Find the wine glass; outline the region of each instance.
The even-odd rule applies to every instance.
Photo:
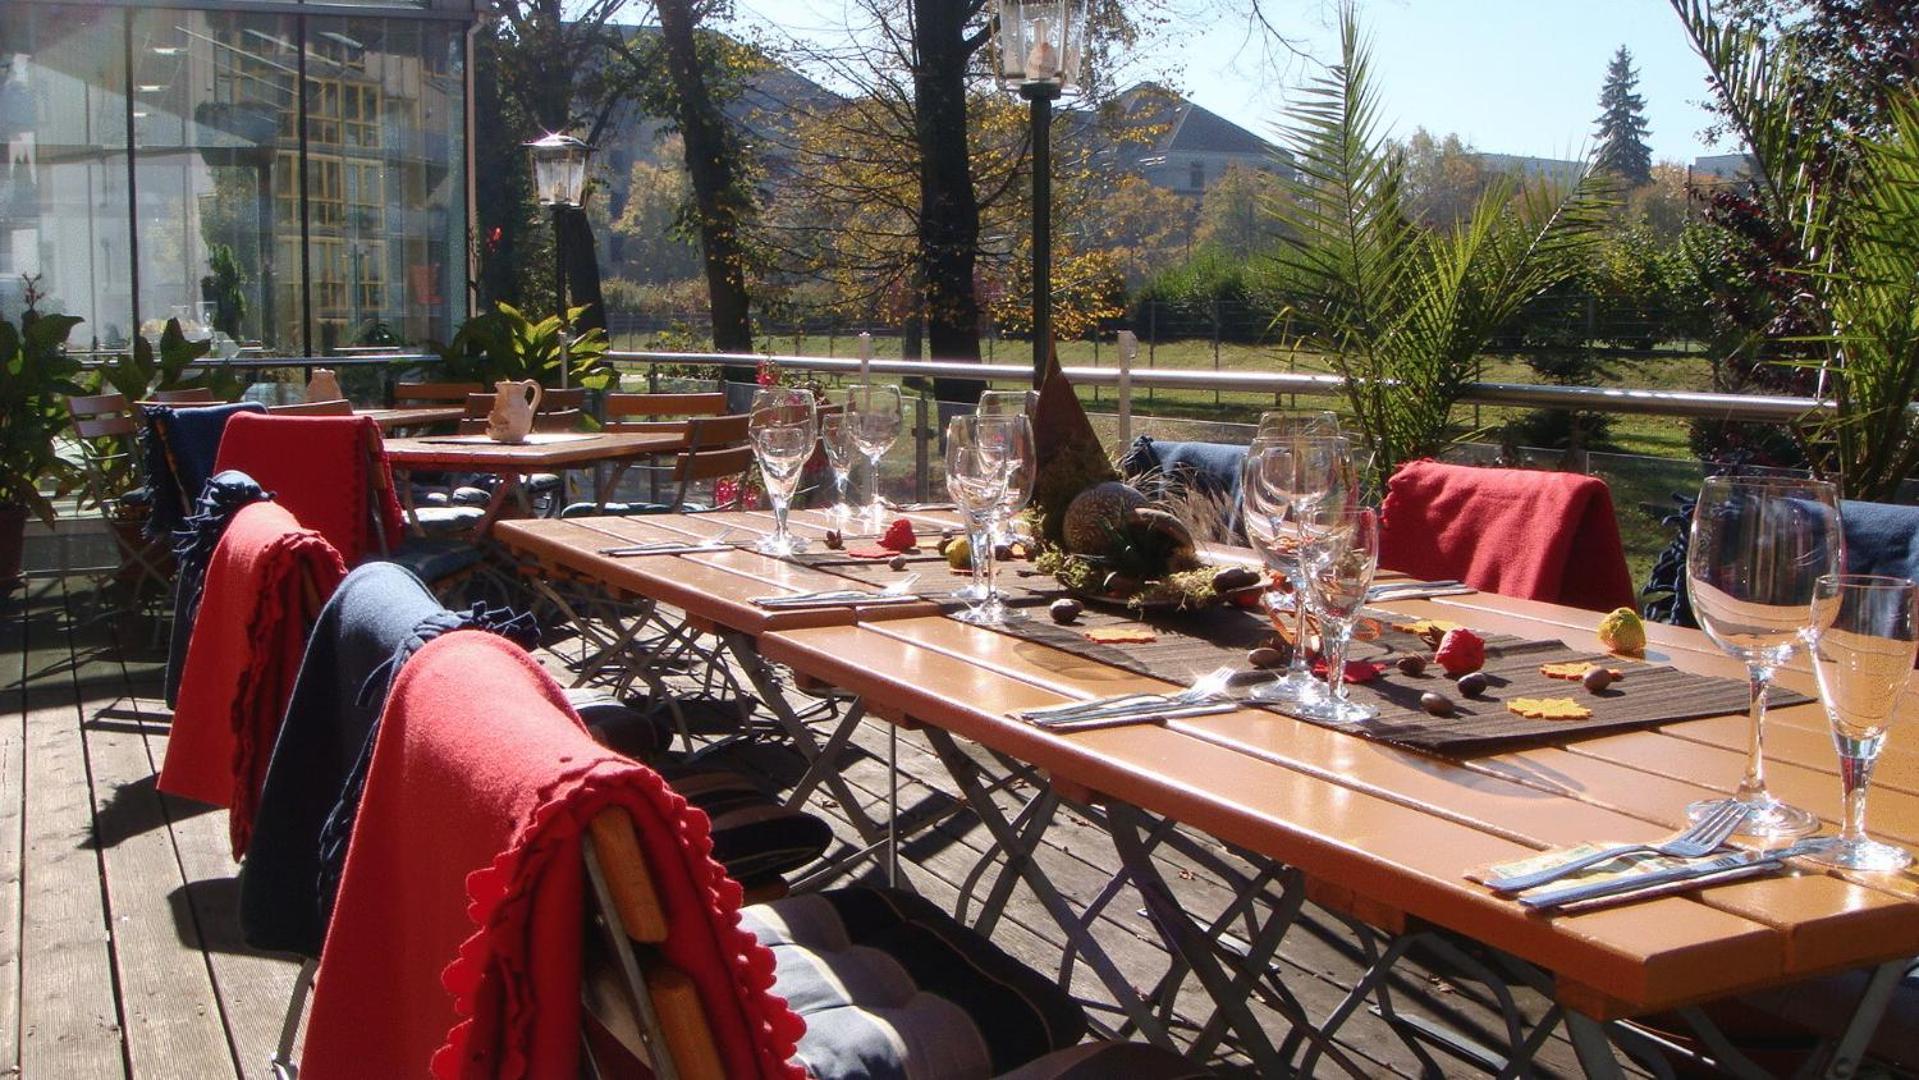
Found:
[[[973,571],[973,587],[969,595],[978,599],[974,607],[958,617],[977,625],[1002,625],[1011,618],[997,589],[992,528],[1004,505],[1008,481],[1020,460],[1032,458],[1031,424],[1023,414],[1014,416],[961,415],[950,420],[947,435],[946,474],[948,491],[966,524]]]
[[[1298,703],[1299,713],[1304,718],[1347,724],[1377,717],[1377,707],[1349,700],[1344,671],[1355,623],[1376,572],[1379,554],[1377,512],[1337,502],[1305,510],[1300,517],[1302,532],[1300,544],[1305,599],[1319,619],[1326,674],[1326,692],[1314,700]]]
[[[1844,795],[1843,833],[1810,858],[1836,868],[1864,871],[1898,871],[1913,863],[1905,849],[1868,839],[1864,828],[1869,780],[1919,653],[1919,627],[1915,623],[1919,589],[1910,579],[1872,575],[1826,575],[1815,586],[1809,647],[1819,689],[1839,756]]]
[[[843,411],[821,412],[818,418],[820,437],[834,485],[834,497],[831,512],[836,521],[844,522],[851,513],[851,493],[850,488],[852,456],[855,451]]]
[[[816,400],[810,390],[790,387],[766,387],[755,392],[749,419],[749,436],[775,516],[775,533],[763,538],[756,548],[764,553],[782,557],[804,549],[804,541],[791,535],[788,529],[789,507],[803,468],[817,444]]]
[[[880,460],[900,435],[904,423],[900,387],[890,384],[855,384],[848,387],[848,398],[845,414],[848,433],[853,445],[871,464],[873,491],[867,514],[873,527],[878,529],[882,516]]]
[[[995,544],[1011,543],[1016,533],[1013,523],[1032,497],[1036,481],[1037,463],[1029,453],[1018,462],[1009,478],[1006,497],[1000,517],[995,522],[992,539]],[[983,416],[1022,416],[1031,419],[1038,397],[1037,390],[1024,389],[1020,390],[988,390],[983,392],[977,407],[977,414]]]
[[[1732,799],[1701,800],[1687,808],[1694,821],[1733,801],[1748,809],[1739,833],[1765,839],[1791,838],[1815,831],[1819,824],[1812,813],[1780,802],[1765,789],[1763,746],[1766,699],[1774,674],[1807,639],[1817,581],[1843,568],[1843,544],[1836,490],[1829,482],[1786,478],[1720,476],[1705,479],[1694,513],[1686,562],[1691,603],[1703,629],[1722,650],[1748,666],[1751,726],[1746,773]]]
[[[1294,647],[1287,671],[1281,678],[1257,686],[1250,695],[1261,701],[1304,702],[1318,699],[1324,691],[1311,674],[1306,647],[1306,609],[1301,581],[1306,572],[1302,561],[1305,518],[1330,497],[1342,510],[1356,504],[1357,487],[1348,440],[1340,437],[1297,435],[1257,437],[1249,450],[1241,477],[1242,513],[1248,535],[1270,568],[1285,572],[1293,583]],[[1287,517],[1293,518],[1296,528],[1286,529]]]

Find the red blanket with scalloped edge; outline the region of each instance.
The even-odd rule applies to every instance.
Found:
[[[161,791],[229,808],[230,839],[235,859],[246,851],[254,806],[318,609],[337,587],[347,569],[335,548],[274,501],[246,505],[233,517],[209,561],[199,613],[194,623],[158,787]]]
[[[1405,463],[1391,476],[1382,510],[1379,565],[1425,580],[1454,579],[1482,591],[1603,611],[1635,604],[1636,592],[1626,563],[1608,486],[1598,478],[1571,473],[1462,466],[1422,460]]]
[[[491,634],[463,629],[428,643],[401,669],[385,708],[319,971],[301,1069],[305,1080],[432,1073],[435,1077],[576,1077],[579,1063],[582,923],[585,883],[579,844],[592,817],[607,806],[624,807],[632,816],[670,926],[663,957],[692,977],[701,995],[728,1077],[801,1077],[802,1070],[787,1063],[805,1026],[770,989],[774,978],[773,955],[739,926],[740,889],[711,858],[708,822],[654,772],[594,743],[554,682],[517,647]]]
[[[370,416],[296,417],[240,413],[247,422],[238,424],[230,420],[223,434],[214,471],[237,469],[248,474],[305,525],[329,539],[350,567],[381,550],[380,537],[374,534],[374,506],[387,551],[399,545],[402,538],[403,514],[395,494],[379,428]]]

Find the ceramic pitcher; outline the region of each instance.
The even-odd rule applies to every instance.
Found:
[[[515,444],[524,442],[532,428],[534,416],[543,392],[538,381],[529,379],[522,381],[503,380],[496,383],[496,392],[492,409],[488,417],[488,434],[491,439],[503,443]]]
[[[305,401],[310,403],[341,400],[345,397],[333,369],[315,368],[305,390]]]

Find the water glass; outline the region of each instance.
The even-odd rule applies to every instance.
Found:
[[[876,529],[880,526],[883,513],[880,464],[882,458],[900,436],[903,426],[903,413],[900,387],[889,384],[855,384],[848,387],[845,413],[848,435],[855,449],[867,459],[871,467],[873,490],[866,512],[871,525]]]
[[[1376,572],[1378,560],[1378,517],[1374,509],[1334,504],[1302,513],[1303,536],[1300,543],[1305,599],[1318,619],[1326,672],[1326,692],[1316,700],[1299,704],[1299,716],[1343,725],[1377,717],[1378,708],[1349,700],[1344,674],[1354,626]]]
[[[804,550],[804,541],[791,535],[787,526],[790,504],[804,466],[813,453],[818,440],[815,398],[811,391],[799,388],[768,387],[756,391],[749,418],[749,436],[775,516],[775,532],[759,541],[758,551],[780,557]]]
[[[1836,488],[1830,483],[1800,478],[1708,477],[1695,506],[1689,543],[1687,569],[1690,599],[1701,626],[1721,649],[1748,667],[1751,727],[1746,771],[1732,799],[1701,800],[1687,809],[1694,821],[1732,801],[1748,810],[1739,834],[1765,839],[1783,839],[1809,834],[1819,827],[1815,815],[1777,800],[1765,787],[1763,746],[1766,699],[1775,671],[1804,646],[1812,626],[1812,604],[1820,578],[1843,569],[1843,544]]]
[[[961,415],[950,420],[947,433],[946,478],[948,492],[966,524],[973,574],[973,587],[968,595],[978,602],[959,618],[978,625],[1004,625],[1011,617],[997,588],[992,529],[1002,512],[1009,482],[1021,462],[1032,460],[1032,434],[1030,422],[1023,414],[1014,416]]]
[[[1002,505],[1002,513],[994,525],[993,538],[995,543],[1009,543],[1017,536],[1014,522],[1033,496],[1037,472],[1037,463],[1030,454],[1017,463],[1009,477],[1006,499]],[[1037,390],[1023,389],[1019,390],[987,390],[982,393],[976,411],[980,416],[1024,416],[1030,423],[1038,397]]]
[[[1869,781],[1919,654],[1919,589],[1910,579],[1869,575],[1831,575],[1820,578],[1815,586],[1809,647],[1819,689],[1839,757],[1844,803],[1842,834],[1810,858],[1828,866],[1859,871],[1898,871],[1910,865],[1913,857],[1902,848],[1869,839],[1864,831]]]
[[[1296,434],[1255,437],[1241,474],[1242,517],[1249,537],[1269,567],[1286,573],[1293,584],[1294,647],[1287,671],[1280,679],[1257,686],[1250,696],[1263,701],[1300,703],[1319,700],[1324,690],[1311,674],[1305,643],[1307,637],[1302,533],[1305,516],[1318,510],[1329,499],[1342,509],[1356,505],[1357,485],[1352,465],[1350,444],[1344,438]]]
[[[834,484],[834,494],[831,512],[835,519],[844,522],[851,512],[851,496],[850,485],[853,456],[857,451],[853,445],[843,411],[822,411],[818,417],[820,439]]]

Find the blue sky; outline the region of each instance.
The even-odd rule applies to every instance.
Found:
[[[1401,137],[1422,126],[1439,134],[1456,132],[1481,151],[1555,157],[1578,156],[1590,138],[1607,61],[1622,43],[1633,52],[1651,131],[1649,140],[1655,159],[1688,162],[1697,154],[1713,152],[1699,138],[1710,119],[1697,103],[1706,96],[1702,67],[1666,0],[1362,0],[1361,25],[1372,37],[1384,116]],[[1136,61],[1130,76],[1167,79],[1204,106],[1264,135],[1282,116],[1288,90],[1311,77],[1312,65],[1248,44],[1246,20],[1222,13],[1234,0],[1177,0],[1191,10],[1214,9],[1210,15],[1185,21]],[[843,0],[739,0],[740,15],[795,33],[825,37],[844,24]],[[1324,60],[1337,55],[1336,7],[1327,0],[1265,0],[1269,13],[1316,58]]]

